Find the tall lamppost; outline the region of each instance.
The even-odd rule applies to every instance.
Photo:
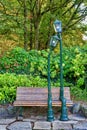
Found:
[[[56,45],[58,41],[58,37],[56,36],[52,36],[51,40],[50,41],[50,50],[48,56],[48,108],[47,117],[47,121],[51,121],[50,122],[54,120],[54,115],[52,107],[52,98],[51,85],[50,72],[50,56],[52,51],[55,46],[56,48]]]
[[[57,20],[56,20],[53,25],[54,25],[55,33],[56,31],[60,44],[60,97],[59,97],[62,103],[62,108],[61,113],[60,120],[65,121],[69,120],[68,119],[67,109],[66,104],[66,99],[64,97],[64,89],[63,76],[63,72],[62,59],[62,36],[61,38],[62,26],[61,21]]]

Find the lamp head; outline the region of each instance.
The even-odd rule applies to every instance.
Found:
[[[62,26],[61,21],[57,20],[53,23],[55,31],[55,32],[60,33],[62,32]]]
[[[51,37],[50,44],[51,47],[56,47],[57,44],[59,39],[57,35],[55,35]]]

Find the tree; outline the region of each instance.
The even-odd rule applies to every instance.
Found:
[[[0,25],[0,33],[1,37],[2,35],[4,36],[11,41],[12,40],[20,46],[22,46],[26,49],[40,49],[47,48],[48,46],[50,37],[54,34],[53,26],[52,25],[55,19],[58,19],[62,21],[63,31],[63,40],[66,45],[70,43],[71,44],[77,44],[76,42],[78,38],[78,44],[80,40],[81,44],[82,42],[81,36],[84,30],[82,29],[81,22],[87,15],[87,4],[86,0],[72,0],[74,1],[68,0],[10,0],[12,1],[6,0],[1,0],[0,3],[0,12],[1,16]],[[78,36],[76,35],[79,30]],[[83,3],[85,5],[82,7]],[[71,40],[72,38],[72,42]]]

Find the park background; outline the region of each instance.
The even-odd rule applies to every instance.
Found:
[[[1,0],[0,3],[0,103],[5,103],[9,102],[12,103],[15,99],[16,93],[16,89],[18,86],[37,87],[47,87],[47,61],[49,50],[49,44],[51,37],[55,34],[53,26],[53,22],[57,19],[62,22],[62,30],[63,50],[63,68],[64,82],[64,86],[69,86],[71,91],[71,95],[73,99],[78,100],[82,100],[87,101],[87,40],[82,37],[87,36],[87,25],[86,21],[87,13],[87,1],[85,0],[28,0]],[[51,59],[51,86],[60,87],[60,66],[59,43],[52,52]]]

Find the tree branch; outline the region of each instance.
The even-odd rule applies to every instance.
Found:
[[[4,11],[5,15],[6,14],[6,10],[5,5],[1,2],[0,2],[3,7]]]
[[[72,20],[74,20],[74,18],[78,9],[82,3],[83,2],[79,2],[79,5],[78,3],[77,7],[70,18],[65,26],[69,26]]]
[[[64,12],[62,15],[64,15],[74,7],[75,7],[77,0]]]

